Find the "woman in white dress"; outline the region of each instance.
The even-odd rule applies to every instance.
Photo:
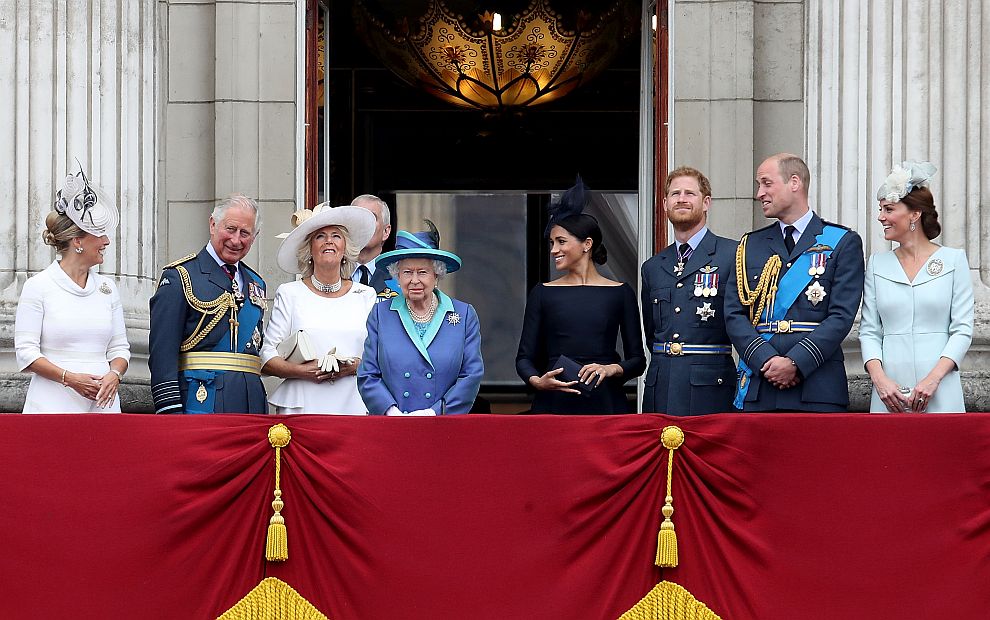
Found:
[[[119,294],[113,280],[96,273],[119,219],[116,208],[104,197],[98,195],[81,171],[76,175],[69,175],[56,197],[55,210],[47,216],[43,242],[54,247],[61,258],[25,282],[18,305],[15,322],[15,352],[20,370],[33,372],[23,409],[24,413],[75,413],[120,412],[120,402],[117,394],[120,381],[127,368],[130,355]]]
[[[285,379],[269,397],[269,402],[276,407],[276,413],[324,413],[359,415],[368,413],[358,391],[356,374],[367,333],[367,317],[376,300],[375,290],[350,279],[356,265],[358,254],[371,238],[376,228],[376,217],[367,209],[351,206],[332,207],[325,203],[308,212],[297,213],[294,218],[299,224],[283,241],[277,256],[278,265],[287,272],[301,274],[302,279],[282,285],[277,290],[272,312],[260,353],[264,372]],[[323,371],[319,359],[302,363],[288,361],[282,356],[288,354],[280,344],[296,339],[301,329],[319,357],[333,350],[339,366],[338,370]]]
[[[963,250],[944,247],[931,242],[942,232],[933,198],[927,185],[936,168],[931,163],[906,161],[894,168],[878,192],[879,219],[884,229],[884,239],[898,243],[897,249],[872,256],[867,266],[860,334],[863,359],[874,386],[871,405],[871,412],[965,412],[959,368],[971,342],[974,316],[974,299],[968,261]]]

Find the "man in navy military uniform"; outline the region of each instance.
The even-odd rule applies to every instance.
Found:
[[[864,260],[861,236],[845,227],[823,221],[807,204],[810,175],[806,163],[794,155],[783,153],[767,158],[756,171],[757,195],[765,215],[779,220],[744,236],[739,244],[726,302],[726,329],[740,357],[735,406],[746,411],[799,411],[826,412],[845,411],[848,406],[848,386],[841,344],[850,330],[861,301],[864,284]]]
[[[394,281],[390,283],[389,273],[384,269],[377,269],[376,260],[383,251],[383,247],[391,232],[390,219],[390,211],[387,203],[378,197],[370,194],[363,194],[353,199],[351,205],[361,207],[370,211],[376,216],[377,224],[375,233],[360,253],[358,259],[358,264],[351,279],[372,287],[381,296],[387,297],[396,296],[389,294],[393,291],[398,291],[398,285]]]
[[[210,242],[197,254],[192,254],[165,266],[157,291],[150,301],[150,364],[152,392],[156,413],[267,413],[268,408],[264,386],[261,381],[259,352],[262,342],[263,316],[267,307],[265,283],[259,275],[240,261],[250,249],[258,233],[258,205],[243,195],[233,195],[215,208],[210,218]]]
[[[645,262],[642,268],[642,308],[647,344],[653,355],[646,375],[643,411],[666,413],[672,415],[692,415],[731,411],[735,384],[735,369],[731,355],[731,345],[725,330],[724,302],[728,277],[734,266],[736,241],[715,235],[707,226],[707,217],[711,202],[711,188],[708,179],[697,169],[681,166],[668,174],[664,190],[664,209],[674,229],[675,242]]]

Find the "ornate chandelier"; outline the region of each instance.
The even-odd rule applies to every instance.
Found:
[[[545,103],[562,97],[604,70],[622,46],[638,30],[636,3],[615,0],[595,15],[580,10],[572,28],[565,27],[562,15],[552,10],[549,0],[534,0],[521,12],[503,17],[507,25],[500,29],[500,15],[490,10],[481,13],[469,23],[440,0],[428,0],[425,14],[412,23],[408,16],[399,18],[397,25],[391,27],[371,12],[363,0],[354,3],[355,24],[366,42],[387,67],[404,80],[444,100],[457,105],[489,111],[502,111]]]

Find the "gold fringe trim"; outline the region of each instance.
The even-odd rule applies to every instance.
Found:
[[[708,608],[705,604],[699,601],[688,591],[678,584],[666,581],[662,581],[658,584],[642,599],[632,608],[623,614],[618,620],[722,620],[719,616]]]
[[[219,616],[217,620],[330,620],[327,617],[286,583],[274,577],[268,577],[263,580],[234,606]]]
[[[275,480],[274,499],[272,506],[274,513],[269,522],[266,541],[266,561],[284,561],[288,559],[287,546],[287,531],[284,519],[280,513],[284,506],[280,484],[280,451],[287,446],[291,439],[291,431],[282,423],[270,427],[268,435],[269,442],[275,450]]]
[[[678,563],[678,548],[677,538],[672,518],[674,512],[672,492],[672,472],[674,453],[684,442],[685,438],[683,431],[678,426],[666,426],[661,433],[661,443],[668,451],[665,505],[661,511],[664,518],[660,527],[655,564],[660,567],[676,567]]]

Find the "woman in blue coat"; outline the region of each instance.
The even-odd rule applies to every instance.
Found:
[[[959,367],[971,343],[974,318],[974,296],[968,261],[963,250],[940,246],[932,242],[941,230],[932,194],[927,186],[936,168],[928,162],[905,161],[891,172],[878,192],[879,209],[878,220],[883,226],[885,239],[899,243],[897,249],[871,256],[866,273],[865,291],[860,332],[863,359],[874,386],[871,405],[872,412],[963,412],[965,408]]]
[[[396,250],[380,255],[376,262],[377,268],[386,268],[401,290],[403,295],[382,299],[372,310],[368,319],[368,334],[358,376],[359,391],[371,415],[439,415],[468,413],[478,393],[484,371],[478,315],[471,305],[449,297],[436,287],[438,282],[447,274],[460,269],[461,259],[452,253],[439,250],[439,235],[431,222],[427,221],[432,231],[419,233],[397,232]]]

